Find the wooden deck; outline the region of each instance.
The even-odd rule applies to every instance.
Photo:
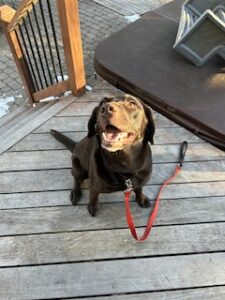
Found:
[[[184,139],[190,143],[182,173],[163,193],[158,216],[150,238],[144,243],[136,243],[132,238],[126,224],[123,197],[122,193],[100,196],[100,213],[94,218],[90,217],[86,208],[88,195],[87,184],[84,184],[83,200],[75,207],[70,204],[69,193],[72,183],[70,153],[49,134],[49,129],[53,128],[66,133],[77,141],[86,134],[87,121],[91,112],[103,95],[115,92],[108,84],[102,84],[93,91],[78,99],[41,125],[28,135],[0,156],[0,299],[73,299],[88,298],[107,300],[162,300],[225,299],[225,154],[160,115],[155,114],[157,127],[155,140],[157,144],[152,147],[154,163],[153,177],[145,189],[150,198],[154,199],[161,184],[170,175],[176,164],[180,144]],[[149,214],[149,209],[142,209],[132,202],[132,209],[136,224],[142,232]]]

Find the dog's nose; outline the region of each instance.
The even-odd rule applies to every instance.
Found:
[[[116,105],[112,103],[106,103],[102,106],[101,111],[102,114],[108,113],[110,114],[117,111],[117,109],[118,109]]]

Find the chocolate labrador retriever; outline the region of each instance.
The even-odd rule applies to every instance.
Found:
[[[80,185],[83,180],[89,178],[89,191],[90,189],[88,209],[91,216],[96,215],[99,193],[108,193],[118,191],[122,191],[126,189],[126,180],[131,179],[133,189],[136,195],[136,199],[140,206],[145,207],[149,206],[149,200],[142,192],[142,188],[149,178],[152,170],[152,155],[148,142],[153,143],[153,139],[155,128],[151,111],[148,107],[135,97],[128,95],[114,97],[105,97],[93,111],[88,123],[88,135],[78,143],[73,142],[72,140],[55,130],[51,130],[52,135],[64,144],[72,153],[72,173],[74,177],[74,187],[71,192],[71,199],[73,206],[81,199],[81,190]]]

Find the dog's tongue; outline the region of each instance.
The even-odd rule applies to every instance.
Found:
[[[108,139],[115,139],[120,132],[120,130],[119,130],[115,127],[111,125],[107,125],[105,132],[106,135]]]

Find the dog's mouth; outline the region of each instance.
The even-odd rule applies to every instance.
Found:
[[[120,130],[120,129],[113,125],[109,124],[108,124],[102,132],[102,139],[103,147],[107,149],[110,148],[117,147],[113,150],[111,148],[111,151],[116,151],[115,149],[118,148],[117,150],[123,149],[124,147],[125,146],[132,143],[135,139],[136,138],[136,134],[133,132],[129,132]]]

